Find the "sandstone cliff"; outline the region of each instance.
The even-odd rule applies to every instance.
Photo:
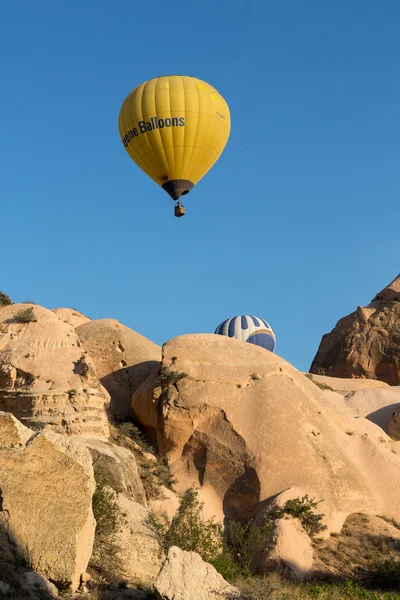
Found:
[[[320,346],[310,368],[311,373],[347,378],[367,378],[380,380],[392,385],[400,385],[400,274],[389,285],[376,295],[370,304],[363,309],[360,305],[356,311],[341,319],[330,333],[323,336]]]

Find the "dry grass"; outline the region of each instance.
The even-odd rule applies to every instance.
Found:
[[[339,577],[360,581],[364,581],[371,577],[371,564],[383,561],[400,561],[400,531],[389,519],[361,514],[353,514],[346,521],[340,534],[335,535],[324,541],[315,541],[314,546],[315,556],[314,569],[323,577]]]
[[[327,390],[334,391],[334,389],[330,386],[324,383],[319,382],[314,379],[311,373],[307,373],[304,375],[318,387],[322,390]]]
[[[82,600],[83,598],[86,600],[156,600],[155,595],[149,590],[128,588],[98,584],[92,584],[88,593],[82,595],[81,593],[66,595],[68,596],[63,595],[61,600]]]
[[[400,594],[396,592],[382,592],[375,590],[370,590],[362,587],[350,581],[336,584],[321,583],[323,584],[313,583],[295,584],[284,579],[278,574],[272,574],[265,577],[253,578],[237,583],[242,595],[234,600],[291,600],[308,599],[312,598],[322,600],[396,600],[400,599]]]

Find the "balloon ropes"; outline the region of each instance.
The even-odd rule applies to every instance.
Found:
[[[276,342],[275,335],[269,324],[264,320],[258,317],[245,315],[240,315],[226,320],[217,327],[214,333],[234,338],[253,344],[260,346],[274,353]]]
[[[175,216],[184,216],[185,210],[179,199],[193,188],[211,168],[219,158],[228,140],[230,131],[230,113],[227,103],[217,90],[207,83],[194,77],[175,75],[169,75],[152,79],[138,86],[127,96],[122,105],[119,116],[119,129],[121,140],[128,154],[136,164],[177,202],[175,206]]]

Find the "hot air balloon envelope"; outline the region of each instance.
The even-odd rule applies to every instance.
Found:
[[[264,320],[254,316],[245,315],[241,315],[226,320],[217,327],[214,333],[234,338],[253,344],[260,346],[274,353],[276,342],[275,335],[269,324]]]
[[[193,77],[173,75],[159,77],[143,83],[134,89],[123,102],[119,116],[119,130],[122,142],[128,154],[139,167],[166,191],[175,200],[188,193],[216,162],[226,145],[230,131],[230,113],[227,103],[217,90],[207,83]]]

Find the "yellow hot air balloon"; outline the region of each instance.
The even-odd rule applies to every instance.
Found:
[[[209,171],[221,154],[227,142],[230,131],[230,114],[228,105],[224,99],[211,85],[194,77],[174,75],[155,78],[143,83],[134,89],[123,102],[119,116],[119,131],[123,145],[134,162],[175,200],[188,193],[199,180]],[[184,216],[184,207],[178,202],[175,208],[175,216]]]

